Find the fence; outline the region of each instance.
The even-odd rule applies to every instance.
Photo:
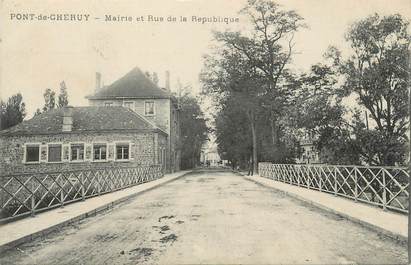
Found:
[[[46,173],[24,174],[0,176],[0,222],[7,222],[19,217],[30,215],[52,208],[64,206],[65,204],[89,198],[129,187],[159,178],[163,175],[161,166],[153,165],[151,166],[105,168]]]
[[[348,166],[324,165],[304,165],[282,164],[259,163],[259,170],[260,176],[278,181],[333,194],[337,196],[341,196],[382,207],[384,210],[389,209],[399,211],[404,213],[408,213],[409,196],[408,188],[409,184],[409,172],[407,168],[397,167]]]

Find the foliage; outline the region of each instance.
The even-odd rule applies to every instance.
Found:
[[[408,33],[409,23],[399,15],[393,15],[380,17],[377,13],[353,24],[346,35],[347,41],[351,44],[353,55],[346,60],[342,59],[339,52],[335,50],[331,54],[340,71],[345,77],[345,82],[342,89],[347,95],[351,93],[356,95],[360,105],[366,108],[375,124],[375,128],[367,129],[363,122],[357,121],[355,132],[361,144],[362,149],[360,153],[364,160],[369,163],[381,165],[392,165],[402,162],[405,154],[405,143],[409,141],[406,134],[409,124],[408,107],[408,88],[410,71],[407,60],[411,37]]]
[[[55,108],[55,92],[48,88],[43,95],[44,97],[45,103],[43,107],[43,112],[50,110]]]
[[[7,102],[0,101],[0,128],[1,130],[6,129],[15,125],[21,122],[22,122],[26,115],[25,104],[23,101],[23,96],[19,93],[18,93],[8,98]]]
[[[268,153],[285,154],[279,151],[281,146],[285,146],[285,141],[281,141],[281,120],[290,91],[283,86],[287,71],[286,66],[292,57],[293,35],[302,25],[302,18],[294,11],[285,11],[277,4],[271,1],[261,0],[250,0],[241,12],[251,20],[251,33],[247,35],[239,32],[215,32],[215,38],[220,46],[216,48],[214,54],[207,56],[201,78],[203,84],[204,92],[212,95],[218,104],[234,101],[245,110],[241,112],[246,118],[241,121],[247,121],[249,129],[246,133],[252,138],[252,156],[254,163],[255,172],[259,158],[263,153],[258,151],[259,147],[265,147],[264,156],[280,160],[285,157],[277,157]],[[222,148],[223,144],[220,138],[219,147],[221,152],[229,152]],[[235,104],[226,104],[226,108],[232,107],[236,108]],[[245,152],[249,148],[240,148]],[[228,115],[222,111],[221,115]],[[263,119],[266,123],[262,123]]]
[[[145,73],[146,77],[150,79],[154,84],[158,85],[159,84],[159,80],[158,75],[156,72],[149,73],[151,72],[147,71]]]
[[[246,113],[240,104],[236,101],[229,98],[221,108],[215,118],[215,128],[216,142],[218,147],[218,151],[222,159],[230,161],[234,169],[238,166],[243,167],[244,168],[252,154],[253,146],[251,138],[251,130]]]
[[[204,143],[208,138],[208,132],[209,130],[206,124],[206,120],[198,102],[196,98],[188,93],[184,93],[183,95],[178,98],[180,106],[181,145],[181,168],[184,169],[193,168],[198,165],[199,165],[201,153],[201,149]]]
[[[60,84],[60,94],[58,96],[58,108],[60,108],[64,107],[68,105],[68,98],[67,89],[66,85],[64,81],[63,80]]]

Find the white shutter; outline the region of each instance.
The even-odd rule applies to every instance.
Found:
[[[47,162],[48,152],[48,148],[47,144],[41,144],[39,148],[40,148],[40,162]]]
[[[112,161],[115,160],[115,144],[113,143],[108,143],[107,146],[107,159],[108,161]]]
[[[85,144],[85,151],[84,160],[87,161],[91,161],[92,159],[92,154],[93,156],[92,151],[93,151],[92,148],[92,144]]]
[[[63,144],[62,147],[62,161],[65,162],[69,161],[70,159],[70,144]]]
[[[129,160],[131,160],[131,161],[135,159],[135,154],[136,148],[134,143],[130,143],[129,148]]]

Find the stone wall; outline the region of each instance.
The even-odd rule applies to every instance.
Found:
[[[88,169],[114,166],[127,167],[141,165],[151,165],[159,163],[157,156],[160,149],[167,147],[166,141],[167,137],[164,134],[151,132],[86,132],[82,133],[64,133],[56,135],[39,135],[17,136],[0,136],[0,169],[1,175],[38,172],[58,172],[66,170]],[[24,144],[29,143],[40,143],[44,145],[48,143],[62,143],[60,144],[79,143],[89,144],[103,142],[108,144],[122,141],[131,143],[130,147],[131,157],[130,161],[116,161],[114,160],[101,162],[91,161],[72,162],[68,161],[51,163],[47,162],[42,162],[35,164],[28,164],[24,163]]]

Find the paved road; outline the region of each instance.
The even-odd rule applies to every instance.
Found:
[[[76,225],[68,227],[41,240],[37,240],[5,253],[0,257],[0,264],[185,264],[237,264],[265,264],[294,263],[303,264],[362,263],[383,264],[407,262],[407,251],[406,247],[358,225],[337,216],[303,204],[271,189],[262,186],[229,172],[196,172],[143,194],[100,215],[87,219]]]

